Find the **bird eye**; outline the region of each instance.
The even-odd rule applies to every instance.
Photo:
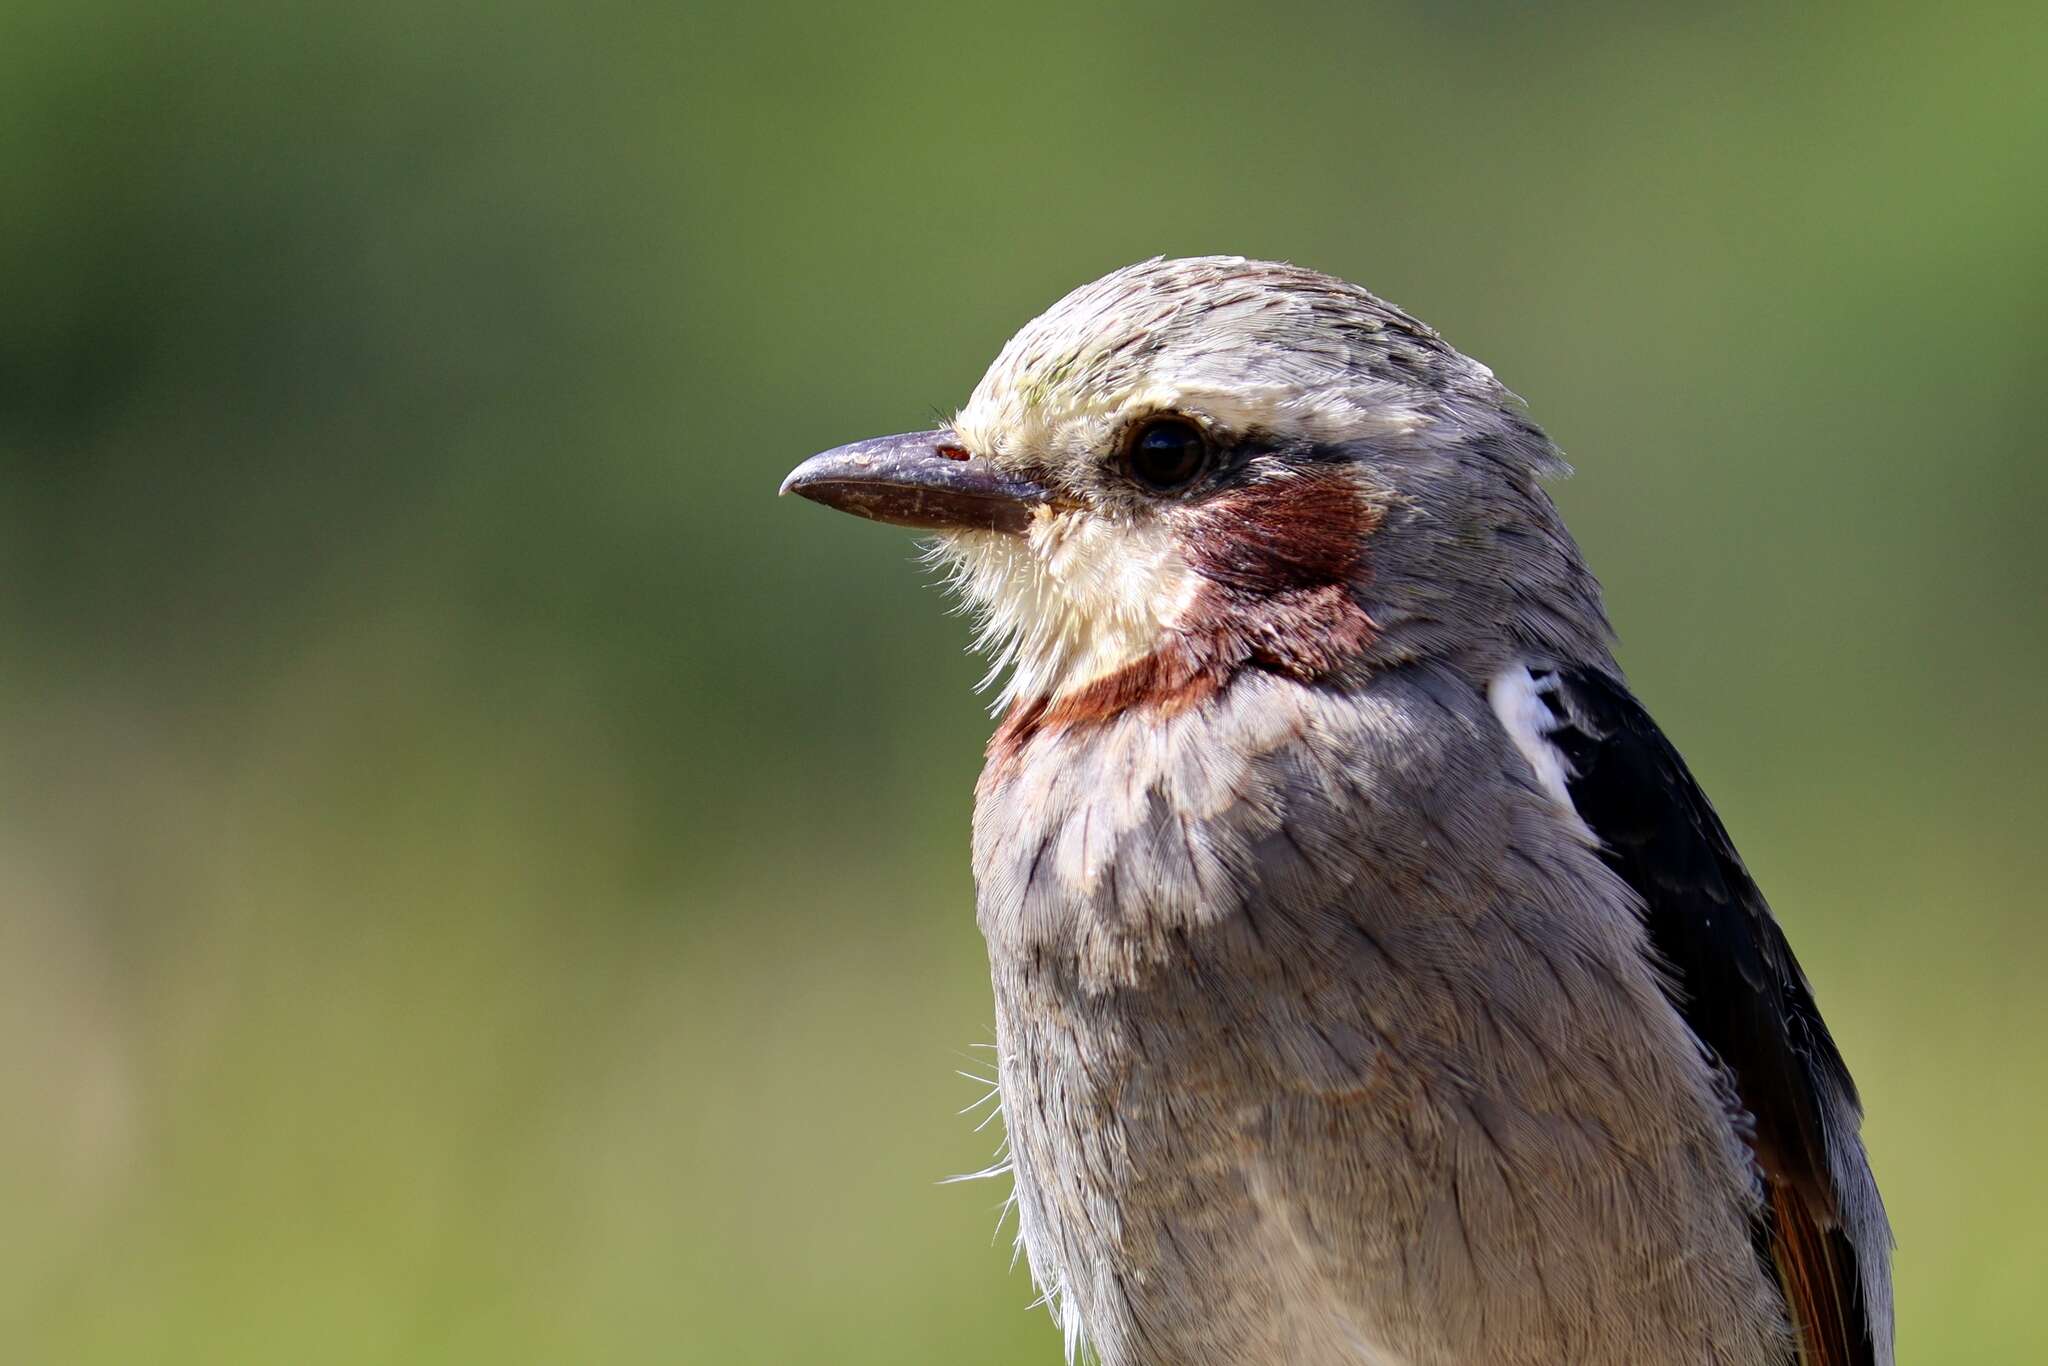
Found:
[[[1126,462],[1133,478],[1154,492],[1166,492],[1186,486],[1207,469],[1209,462],[1209,446],[1202,432],[1193,422],[1177,417],[1163,417],[1148,422],[1137,430],[1127,445]]]

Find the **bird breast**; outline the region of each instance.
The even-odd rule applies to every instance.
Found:
[[[1113,1366],[1198,1362],[1574,1363],[1590,1366],[1781,1362],[1782,1313],[1748,1243],[1755,1192],[1747,1158],[1695,1043],[1661,996],[1628,895],[1535,783],[1479,685],[1446,671],[1411,669],[1347,691],[1249,670],[1206,704],[1169,718],[1135,713],[1030,737],[976,805],[978,908],[995,979],[1000,1081],[1025,1252],[1071,1333]]]

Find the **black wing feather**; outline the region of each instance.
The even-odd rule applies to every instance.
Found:
[[[1608,864],[1642,899],[1648,934],[1667,971],[1667,992],[1692,1031],[1729,1074],[1753,1125],[1752,1145],[1768,1189],[1757,1227],[1759,1252],[1782,1286],[1802,1338],[1802,1359],[1818,1366],[1871,1366],[1877,1359],[1855,1247],[1843,1229],[1829,1159],[1827,1098],[1837,1101],[1836,1114],[1860,1113],[1855,1088],[1799,964],[1713,809],[1679,755],[1623,684],[1597,671],[1575,670],[1537,679],[1558,724],[1549,736],[1570,763],[1569,794],[1580,816],[1601,841]]]

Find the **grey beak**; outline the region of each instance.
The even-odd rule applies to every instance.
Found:
[[[1052,500],[1050,493],[1040,485],[995,471],[986,460],[970,455],[948,431],[940,430],[869,439],[826,451],[803,462],[781,483],[780,494],[796,493],[815,502],[876,521],[924,529],[978,529],[1021,533],[1029,526],[1034,510]]]

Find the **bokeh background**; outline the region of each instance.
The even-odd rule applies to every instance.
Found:
[[[878,6],[8,1],[0,30],[0,1361],[14,1363],[1041,1362],[1059,1347],[996,1227],[996,1184],[938,1185],[989,1160],[996,1130],[975,1131],[990,1015],[965,854],[970,792],[988,722],[964,628],[922,578],[908,537],[771,495],[800,456],[853,437],[920,426],[960,401],[1007,333],[1071,286],[1137,257],[1214,250],[1291,258],[1361,280],[1430,320],[1523,393],[1581,470],[1559,495],[1609,591],[1632,678],[1698,768],[1787,925],[1870,1100],[1869,1140],[1897,1227],[1901,1360],[1930,1365],[2048,1358],[2044,949],[2044,369],[2048,369],[2048,9],[1928,6]]]

